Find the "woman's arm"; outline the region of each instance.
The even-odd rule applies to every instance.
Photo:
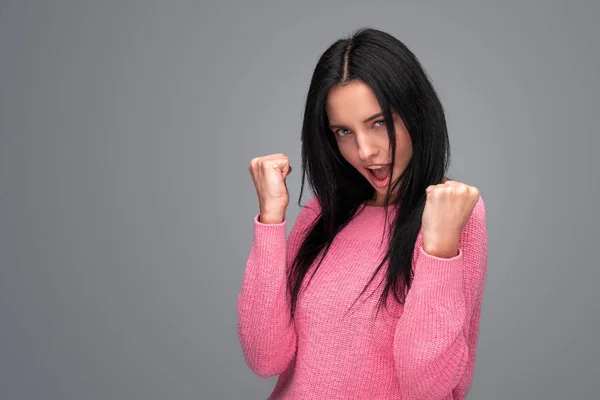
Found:
[[[289,324],[290,315],[287,297],[287,273],[303,239],[307,229],[315,216],[314,210],[317,203],[313,198],[302,208],[286,242],[286,220],[278,224],[263,224],[258,219],[258,214],[254,219],[254,235],[237,303],[238,323],[238,336],[247,364],[258,376],[269,377],[282,373],[292,359],[297,349],[297,336],[294,324]]]
[[[451,400],[464,399],[472,381],[482,296],[487,268],[487,238],[485,207],[481,196],[462,232],[459,242],[459,254],[451,259],[432,256],[425,252],[422,245],[422,239],[417,241],[417,258],[414,269],[414,278],[404,306],[403,314],[397,324],[394,339],[394,353],[403,399],[419,399]]]

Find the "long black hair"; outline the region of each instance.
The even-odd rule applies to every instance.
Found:
[[[400,177],[389,185],[384,202],[386,222],[389,204],[396,208],[396,216],[389,229],[389,244],[384,258],[359,296],[363,294],[388,259],[387,281],[377,307],[378,311],[386,302],[390,289],[400,304],[404,302],[412,281],[412,260],[415,243],[419,233],[426,197],[426,188],[430,185],[441,183],[450,163],[449,141],[443,107],[426,72],[414,54],[401,41],[389,34],[373,28],[360,28],[348,37],[335,41],[320,57],[313,73],[306,100],[301,137],[302,145],[302,182],[298,205],[302,207],[301,201],[306,177],[322,211],[304,238],[288,272],[287,287],[291,300],[290,324],[294,317],[299,292],[305,277],[316,258],[322,255],[312,274],[318,269],[329,249],[336,234],[360,211],[363,204],[374,197],[375,190],[363,175],[343,158],[329,126],[325,107],[328,91],[334,85],[343,85],[358,79],[371,88],[381,107],[388,132],[393,172],[396,150],[396,138],[391,108],[401,117],[410,135],[413,149],[412,158]],[[390,195],[398,187],[397,197]]]

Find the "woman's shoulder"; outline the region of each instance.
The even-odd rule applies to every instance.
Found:
[[[321,206],[318,199],[315,195],[307,201],[302,207],[298,216],[298,219],[305,219],[312,220],[320,216],[321,210]]]
[[[481,194],[479,194],[479,199],[474,207],[469,220],[468,223],[475,224],[486,224],[486,210],[484,201]]]
[[[301,208],[297,217],[294,223],[292,231],[292,236],[299,234],[305,234],[307,230],[311,228],[320,215],[321,208],[317,198],[313,197],[307,201],[303,206],[301,203]]]

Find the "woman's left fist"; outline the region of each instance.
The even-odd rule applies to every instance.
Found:
[[[426,190],[426,202],[422,218],[422,230],[424,249],[426,253],[435,256],[449,258],[458,255],[458,242],[463,228],[467,223],[480,196],[478,189],[460,182],[444,179],[443,183],[429,186]]]

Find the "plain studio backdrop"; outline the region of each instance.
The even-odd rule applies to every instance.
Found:
[[[236,304],[259,206],[247,166],[251,158],[281,151],[291,157],[289,230],[299,211],[297,200],[300,190],[300,132],[305,95],[317,58],[333,41],[365,25],[396,35],[414,51],[431,77],[445,107],[452,151],[451,176],[478,188],[485,200],[488,220],[489,262],[474,380],[468,399],[596,399],[600,390],[599,227],[600,222],[598,173],[600,84],[599,1],[292,1],[4,0],[0,2],[0,398],[8,400],[143,399],[265,399],[278,378],[259,378],[246,366],[237,336]],[[303,204],[313,195],[306,189]]]

